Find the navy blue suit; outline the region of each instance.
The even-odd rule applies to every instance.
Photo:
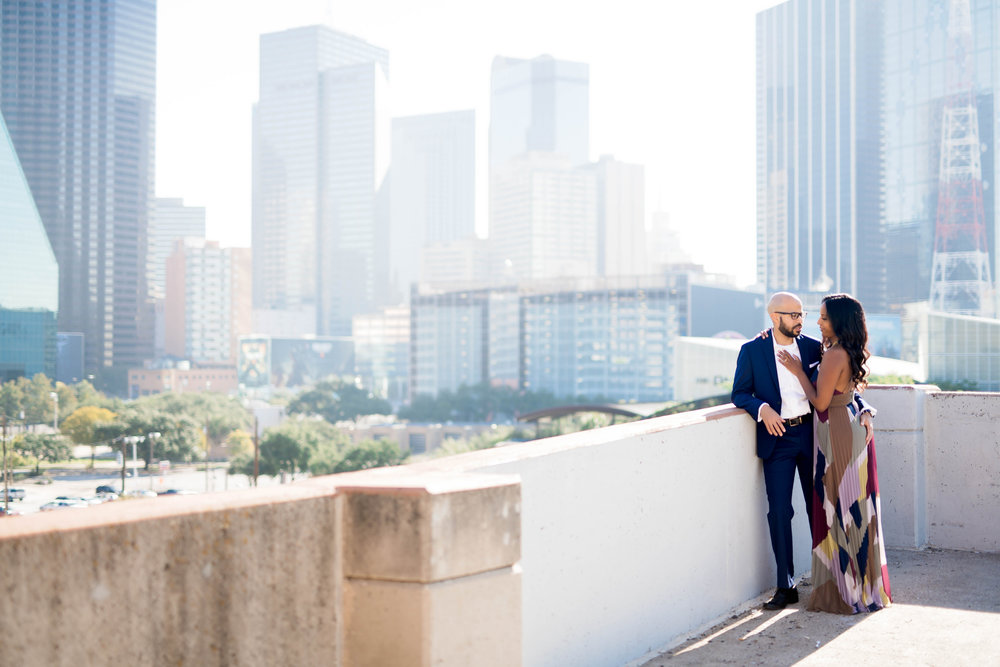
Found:
[[[777,587],[788,588],[794,585],[793,545],[791,532],[792,500],[795,472],[797,468],[808,514],[811,514],[813,449],[812,422],[808,421],[802,425],[786,428],[784,435],[775,437],[768,432],[763,422],[757,422],[757,454],[762,460],[769,511],[767,516],[772,546],[777,566]],[[739,354],[731,398],[734,405],[747,411],[756,422],[761,404],[766,403],[780,414],[782,405],[772,335],[767,338],[756,338],[743,345]],[[822,349],[820,342],[805,336],[795,338],[799,351],[798,355],[807,374],[812,375],[821,360]]]

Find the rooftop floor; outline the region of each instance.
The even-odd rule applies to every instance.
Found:
[[[811,588],[806,580],[800,584],[800,602],[776,613],[760,610],[772,591],[734,611],[730,618],[702,632],[632,663],[634,667],[662,667],[677,665],[733,664],[744,665],[835,665],[872,663],[918,665],[967,665],[1000,664],[1000,554],[975,553],[932,549],[918,551],[889,549],[888,562],[894,604],[876,613],[847,616],[804,611]]]

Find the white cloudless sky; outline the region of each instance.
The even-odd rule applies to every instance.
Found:
[[[207,207],[208,236],[226,245],[249,246],[251,233],[251,112],[258,95],[259,34],[321,23],[389,50],[392,117],[474,108],[477,128],[477,232],[486,235],[486,169],[490,66],[495,55],[530,58],[543,54],[590,64],[590,158],[606,154],[646,167],[647,212],[666,211],[686,250],[710,270],[735,275],[742,283],[753,283],[755,266],[755,14],[780,0],[616,0],[612,1],[510,0],[489,3],[478,0],[366,0],[159,0],[158,5],[156,156],[156,196],[184,198],[186,204]]]

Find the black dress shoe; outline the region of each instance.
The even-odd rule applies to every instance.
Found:
[[[778,610],[783,609],[790,604],[798,603],[799,599],[797,589],[793,588],[777,588],[775,595],[762,607],[766,610]]]

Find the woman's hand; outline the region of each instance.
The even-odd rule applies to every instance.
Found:
[[[779,350],[777,357],[778,361],[788,370],[797,376],[804,376],[805,374],[804,370],[802,367],[800,358],[793,355],[784,350]]]

